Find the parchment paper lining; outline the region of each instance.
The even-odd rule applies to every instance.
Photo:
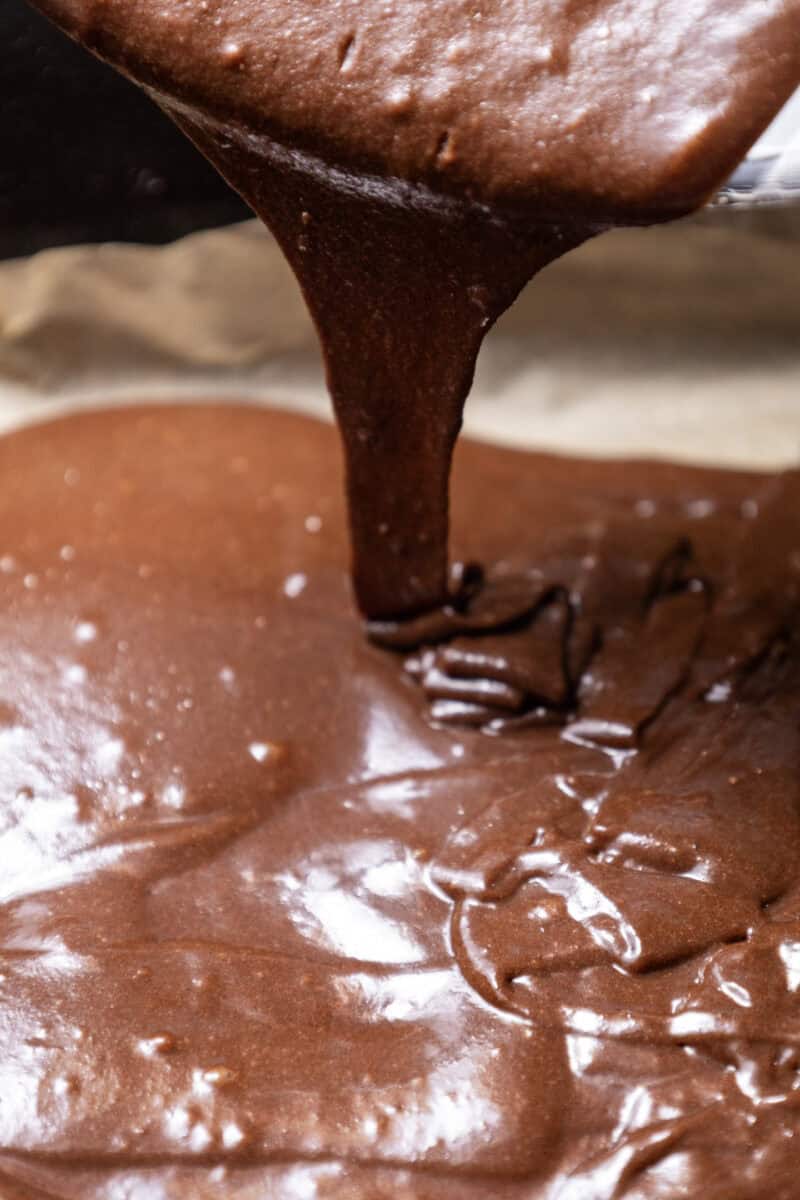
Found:
[[[465,420],[468,433],[502,442],[591,455],[652,455],[692,461],[779,467],[800,459],[800,239],[706,220],[647,231],[630,231],[601,238],[544,272],[493,331],[483,352]],[[329,416],[319,352],[299,291],[274,242],[254,221],[228,230],[199,234],[161,249],[113,245],[63,249],[0,264],[0,429],[71,408],[159,399],[240,397]]]

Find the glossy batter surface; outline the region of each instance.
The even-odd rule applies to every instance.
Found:
[[[456,557],[494,563],[485,580],[464,571],[464,608],[409,626],[372,628],[393,650],[366,643],[352,613],[335,432],[301,418],[232,406],[85,414],[0,440],[0,1118],[0,1191],[15,1200],[205,1198],[506,1200],[796,1197],[800,1082],[800,729],[797,722],[800,483],[796,474],[770,478],[656,465],[588,464],[463,444],[453,480]]]
[[[800,81],[800,6],[797,0],[344,0],[102,0],[36,0],[66,29],[160,95],[215,119],[362,173],[416,181],[482,201],[518,201],[558,221],[596,215],[639,218],[697,207],[732,167]]]

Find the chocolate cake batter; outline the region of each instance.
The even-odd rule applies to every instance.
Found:
[[[272,226],[299,277],[321,334],[344,445],[356,592],[377,646],[366,641],[351,613],[334,434],[309,422],[232,407],[77,417],[0,441],[0,691],[3,869],[0,1011],[0,1177],[7,1194],[38,1197],[331,1197],[352,1200],[615,1200],[620,1197],[797,1198],[800,1037],[800,732],[797,725],[800,481],[649,466],[591,466],[465,445],[454,498],[456,564],[447,570],[448,468],[476,355],[486,329],[536,270],[603,227],[672,217],[703,203],[800,80],[800,0],[558,3],[201,0],[42,0],[41,6],[78,38],[141,81]]]
[[[480,343],[486,331],[535,271],[602,228],[678,216],[704,203],[800,82],[800,0],[435,0],[200,0],[35,0],[70,33],[146,86],[273,229],[300,281],[322,338],[331,391],[345,445],[355,588],[360,607],[371,619],[407,616],[447,601],[447,484],[451,454]]]
[[[336,1200],[597,1200],[689,1197],[795,1200],[800,1132],[800,729],[797,722],[800,476],[764,477],[649,464],[587,464],[464,444],[457,452],[453,502],[456,555],[493,562],[494,609],[476,602],[458,634],[430,654],[391,655],[365,641],[351,610],[335,432],[306,419],[223,405],[81,415],[0,439],[0,768],[2,775],[0,986],[0,1194],[14,1200],[332,1198]]]

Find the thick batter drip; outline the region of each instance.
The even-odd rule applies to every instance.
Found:
[[[3,440],[0,527],[3,875],[0,1000],[0,1154],[5,1186],[39,1197],[307,1197],[510,1200],[797,1196],[800,810],[798,806],[798,480],[618,464],[595,467],[465,445],[455,492],[456,562],[491,564],[447,571],[448,470],[482,335],[535,270],[607,225],[673,217],[703,203],[800,80],[800,0],[563,3],[201,0],[41,0],[41,6],[77,37],[144,84],[273,228],[302,283],[322,338],[345,454],[356,593],[377,646],[367,643],[350,615],[333,433],[305,421],[231,408],[82,417]]]
[[[373,619],[410,616],[448,601],[447,490],[451,454],[482,337],[531,276],[554,258],[609,225],[655,221],[684,214],[705,201],[800,82],[800,0],[593,0],[437,0],[436,4],[379,0],[201,0],[36,0],[41,8],[87,45],[143,83],[273,229],[301,282],[321,336],[332,395],[345,446],[355,590],[361,610]]]
[[[80,415],[0,440],[0,746],[0,960],[0,1191],[11,1197],[306,1197],[427,1200],[796,1196],[800,938],[800,840],[797,623],[800,481],[666,466],[566,461],[466,444],[457,451],[453,528],[459,558],[494,560],[490,583],[429,655],[371,648],[351,617],[335,432],[304,419],[231,406]]]

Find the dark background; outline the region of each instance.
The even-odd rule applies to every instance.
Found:
[[[190,231],[232,222],[248,215],[248,210],[161,112],[137,88],[79,48],[21,0],[0,0],[0,258],[21,255],[52,245],[95,240],[166,241]]]

